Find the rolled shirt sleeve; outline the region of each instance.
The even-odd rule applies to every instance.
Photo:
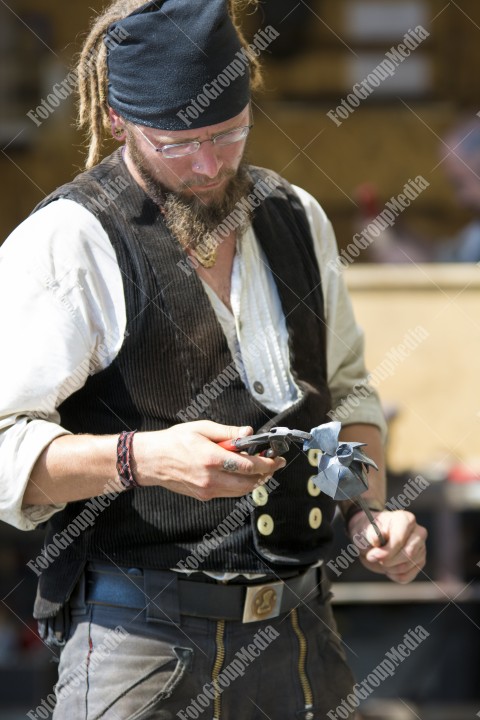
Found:
[[[84,385],[89,375],[107,367],[120,349],[125,330],[125,309],[122,280],[113,249],[101,225],[89,211],[69,200],[58,200],[29,217],[9,236],[0,250],[0,332],[4,340],[0,356],[0,519],[24,530],[33,529],[65,506],[53,503],[40,506],[22,506],[24,492],[36,460],[50,442],[68,431],[60,425],[60,417],[56,409],[67,397]]]

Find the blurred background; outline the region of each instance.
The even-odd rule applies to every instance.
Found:
[[[357,679],[365,678],[407,631],[421,623],[431,636],[364,702],[364,718],[459,720],[477,717],[480,709],[480,541],[478,528],[480,500],[480,409],[478,372],[480,352],[479,281],[480,241],[480,5],[477,0],[264,0],[256,12],[245,11],[244,26],[249,39],[268,24],[279,34],[262,53],[266,88],[254,100],[254,123],[249,154],[253,163],[272,168],[314,195],[332,219],[343,261],[324,272],[343,272],[350,289],[358,321],[365,328],[367,363],[384,402],[390,430],[388,444],[389,496],[415,512],[430,531],[428,566],[412,586],[402,587],[363,573],[357,562],[332,572],[337,613]],[[80,171],[84,160],[84,141],[75,128],[75,95],[69,92],[62,99],[52,89],[67,78],[92,15],[105,5],[99,2],[61,4],[48,0],[1,0],[0,9],[0,171],[2,180],[0,238],[5,238],[45,195]],[[40,550],[42,532],[25,533],[0,525],[0,719],[22,718],[50,694],[56,671],[51,654],[37,638],[31,614],[36,578],[25,566]],[[403,201],[397,200],[420,175],[424,189]],[[372,71],[393,56],[393,73],[382,79]],[[339,526],[333,558],[339,556],[347,540]],[[397,212],[382,215],[393,204]],[[409,38],[400,55],[397,48]],[[105,155],[115,148],[106,144]]]

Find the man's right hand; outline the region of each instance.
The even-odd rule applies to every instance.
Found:
[[[133,439],[134,475],[140,486],[160,486],[177,493],[191,496],[203,501],[218,497],[239,497],[247,494],[260,482],[264,482],[276,471],[285,466],[286,462],[283,457],[270,458],[230,452],[218,446],[219,442],[252,434],[252,428],[227,426],[208,421],[196,421],[177,425],[166,430],[136,434]],[[227,470],[223,465],[227,462]]]

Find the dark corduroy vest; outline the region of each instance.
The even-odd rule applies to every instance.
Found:
[[[97,216],[112,242],[123,278],[128,328],[119,354],[108,368],[90,377],[85,386],[60,405],[61,424],[74,433],[117,433],[128,428],[140,431],[162,430],[180,422],[176,413],[186,409],[202,391],[234,363],[227,342],[198,276],[180,269],[186,255],[165,227],[160,210],[132,179],[118,151],[47,198],[38,208],[63,196],[83,204]],[[292,408],[278,415],[258,403],[237,375],[219,394],[215,392],[200,417],[227,424],[254,426],[254,431],[280,425],[307,431],[328,419],[329,395],[326,380],[325,327],[322,288],[308,221],[297,195],[286,181],[269,172],[279,186],[256,208],[252,224],[274,277],[287,324],[292,373],[305,394]],[[40,578],[35,616],[52,616],[70,594],[87,560],[112,561],[119,565],[165,569],[187,559],[208,533],[212,533],[236,507],[241,498],[220,498],[205,502],[156,487],[125,491],[97,511],[95,521],[75,538],[72,523],[84,511],[86,502],[73,502],[49,520],[46,541],[48,564]],[[280,485],[269,494],[267,503],[253,507],[238,527],[210,549],[198,569],[240,572],[279,572],[294,566],[300,569],[324,556],[331,537],[330,523],[334,508],[331,499],[317,492],[308,480],[316,472],[305,455],[293,447],[287,456],[288,466],[275,476]],[[57,534],[66,546],[54,561],[47,549]],[[250,168],[253,184],[268,176],[263,169]]]

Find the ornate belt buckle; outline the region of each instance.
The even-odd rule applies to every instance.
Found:
[[[261,585],[247,586],[246,592],[242,622],[244,623],[270,619],[276,617],[280,614],[280,610],[283,591],[285,586],[284,582],[280,581]]]

